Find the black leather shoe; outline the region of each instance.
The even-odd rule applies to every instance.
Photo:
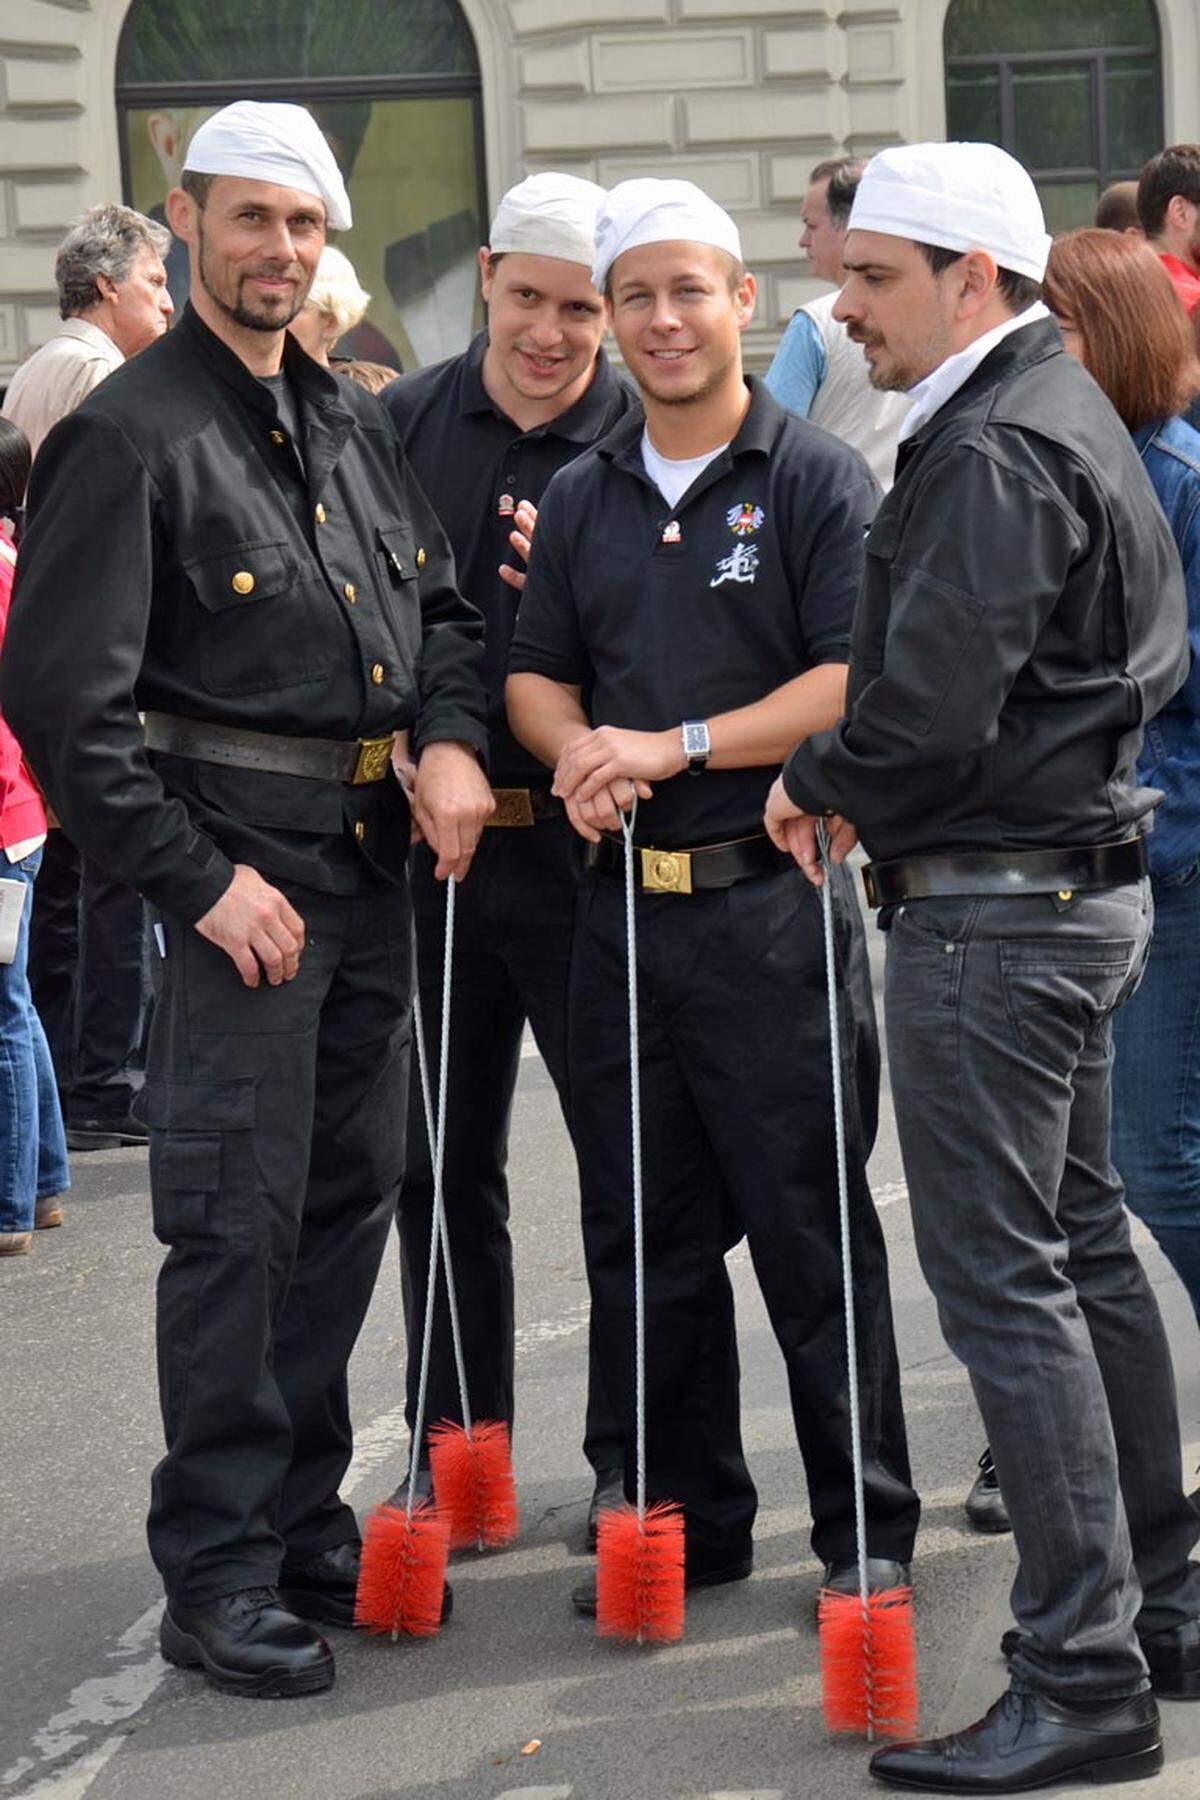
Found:
[[[1140,1637],[1141,1646],[1149,1667],[1151,1683],[1155,1694],[1169,1700],[1200,1700],[1200,1619],[1194,1619],[1185,1624],[1168,1631]]]
[[[911,1569],[909,1564],[890,1559],[868,1557],[866,1567],[869,1593],[884,1592],[895,1587],[911,1587]],[[857,1595],[859,1591],[859,1571],[856,1559],[838,1559],[826,1565],[824,1577],[814,1606],[819,1618],[820,1593],[826,1590],[846,1594]]]
[[[317,1693],[332,1687],[335,1676],[332,1650],[321,1635],[281,1605],[274,1588],[251,1588],[192,1607],[170,1602],[160,1624],[160,1647],[165,1660],[179,1667],[202,1669],[208,1682],[220,1692],[254,1698],[283,1698]]]
[[[423,1466],[416,1471],[414,1505],[419,1505],[433,1497],[432,1475],[429,1467]],[[406,1510],[408,1501],[409,1479],[407,1474],[385,1504],[400,1510]]]
[[[285,1560],[280,1573],[280,1598],[287,1607],[301,1618],[349,1628],[355,1625],[355,1605],[362,1547],[358,1543],[348,1542],[303,1561]],[[443,1590],[441,1622],[445,1623],[453,1611],[453,1593],[447,1582]]]
[[[992,1534],[1011,1532],[1011,1523],[1001,1492],[990,1449],[986,1446],[978,1463],[979,1473],[967,1496],[964,1509],[969,1523],[977,1532]]]
[[[718,1586],[747,1579],[751,1575],[753,1567],[753,1552],[749,1549],[743,1557],[718,1562],[689,1558],[686,1565],[684,1589],[689,1590]],[[585,1617],[594,1618],[596,1614],[596,1579],[594,1575],[573,1589],[571,1599],[575,1611]]]
[[[79,1152],[133,1146],[147,1147],[149,1135],[148,1127],[131,1114],[112,1117],[70,1117],[65,1124],[65,1133],[68,1150]]]
[[[1151,1684],[1155,1694],[1165,1699],[1181,1701],[1200,1700],[1200,1620],[1191,1620],[1186,1624],[1161,1633],[1138,1637],[1149,1667]],[[1010,1660],[1019,1645],[1021,1632],[1014,1627],[1005,1631],[1001,1640],[1001,1654],[1005,1661]]]
[[[922,1791],[961,1794],[1005,1794],[1025,1792],[1068,1780],[1112,1783],[1142,1779],[1158,1772],[1164,1764],[1158,1710],[1152,1693],[1139,1694],[1095,1708],[1062,1704],[1043,1693],[1009,1691],[973,1726],[946,1737],[890,1745],[873,1754],[869,1773],[886,1783]]]
[[[597,1470],[594,1489],[587,1516],[586,1533],[587,1551],[594,1553],[597,1546],[598,1517],[601,1511],[621,1506],[625,1501],[623,1468],[617,1467]]]

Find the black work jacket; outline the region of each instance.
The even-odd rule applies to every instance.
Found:
[[[867,536],[864,584],[852,631],[847,714],[836,727],[801,744],[784,769],[785,786],[793,801],[810,812],[835,811],[854,821],[869,852],[880,860],[920,852],[1093,844],[1121,838],[1149,816],[1160,795],[1139,785],[1134,771],[1144,724],[1180,686],[1187,672],[1186,599],[1178,552],[1130,435],[1095,382],[1065,353],[1054,321],[1042,319],[1000,341],[966,383],[900,450],[896,481]]]
[[[461,589],[484,615],[492,779],[499,785],[547,786],[547,771],[511,736],[505,710],[504,691],[509,651],[520,596],[497,573],[501,562],[521,566],[508,541],[515,504],[526,499],[538,507],[552,477],[615,426],[639,402],[614,372],[602,348],[598,351],[593,379],[575,403],[558,417],[525,432],[497,408],[484,387],[481,370],[489,339],[483,330],[460,357],[398,378],[380,397],[395,424],[403,448],[447,532],[455,554]]]
[[[70,837],[162,908],[194,922],[217,900],[241,860],[270,876],[333,892],[354,892],[363,855],[384,875],[400,878],[407,853],[408,812],[396,781],[354,787],[146,753],[138,709],[280,734],[346,740],[412,727],[416,750],[431,740],[462,740],[485,752],[481,619],[459,594],[449,545],[376,398],[320,369],[287,334],[285,358],[305,430],[301,458],[278,415],[273,395],[190,309],[167,335],[117,371],[48,436],[37,457],[0,681],[3,710]]]

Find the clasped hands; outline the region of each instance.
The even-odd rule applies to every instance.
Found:
[[[686,764],[679,728],[650,732],[606,726],[579,732],[560,752],[550,791],[563,800],[570,823],[589,842],[597,842],[604,832],[618,829],[622,812],[630,810],[634,795],[643,800],[651,799],[653,782],[679,774]]]

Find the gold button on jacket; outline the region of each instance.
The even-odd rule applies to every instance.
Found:
[[[322,503],[318,502],[314,509],[314,516],[317,524],[325,524],[327,515],[326,511]]]
[[[249,595],[255,588],[255,577],[248,571],[239,571],[232,576],[232,587],[235,592],[243,596]]]
[[[357,597],[357,591],[354,584],[347,582],[344,586],[343,590],[344,596],[348,603],[355,604]]]
[[[382,685],[385,673],[384,666],[380,663],[375,663],[371,670],[371,680],[376,685]]]

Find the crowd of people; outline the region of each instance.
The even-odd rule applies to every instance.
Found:
[[[920,1504],[909,1461],[884,1243],[866,1175],[878,1117],[880,1050],[862,917],[847,856],[861,838],[867,898],[888,938],[884,1006],[893,1093],[917,1247],[947,1342],[969,1370],[988,1443],[966,1509],[978,1529],[1013,1530],[1020,1558],[1006,1693],[971,1731],[877,1750],[872,1773],[926,1791],[1009,1793],[1059,1780],[1143,1778],[1163,1763],[1157,1697],[1200,1700],[1200,1511],[1184,1491],[1174,1378],[1158,1306],[1131,1243],[1126,1200],[1200,1302],[1200,435],[1190,421],[1200,397],[1200,147],[1172,147],[1101,201],[1096,226],[1051,239],[1026,171],[993,145],[915,145],[816,165],[802,209],[809,268],[835,290],[797,312],[763,381],[742,368],[757,293],[731,216],[689,181],[533,175],[502,196],[478,259],[486,324],[461,356],[405,375],[336,356],[370,301],[328,234],[351,224],[343,177],[313,118],[298,106],[237,102],[197,130],[166,217],[190,264],[190,302],[172,324],[164,228],[122,206],[93,208],[59,249],[60,330],[17,371],[0,418],[3,838],[18,920],[0,970],[0,1065],[6,1085],[0,1255],[20,1255],[62,1218],[68,1151],[148,1142],[154,1230],[165,1246],[156,1315],[166,1454],[153,1476],[149,1542],[167,1594],[162,1651],[224,1692],[263,1697],[321,1691],[335,1676],[324,1626],[354,1623],[360,1527],[338,1492],[353,1448],[346,1369],[392,1229],[399,1235],[411,1428],[427,1326],[429,1419],[462,1417],[445,1287],[424,1316],[435,1180],[410,1036],[414,985],[432,1042],[440,1032],[447,878],[457,884],[444,1184],[471,1409],[514,1429],[514,1278],[506,1163],[522,1035],[533,1030],[576,1152],[591,1308],[584,1449],[594,1480],[587,1525],[634,1493],[635,1401],[624,834],[635,845],[646,1246],[645,1468],[648,1497],[683,1506],[689,1590],[750,1577],[757,1496],[741,1440],[736,1321],[725,1253],[744,1236],[785,1363],[824,1590],[859,1591],[821,884],[831,885],[858,1349],[867,1582],[874,1591],[913,1587]],[[425,1442],[395,1500],[431,1492]],[[595,1614],[594,1579],[571,1602]]]

